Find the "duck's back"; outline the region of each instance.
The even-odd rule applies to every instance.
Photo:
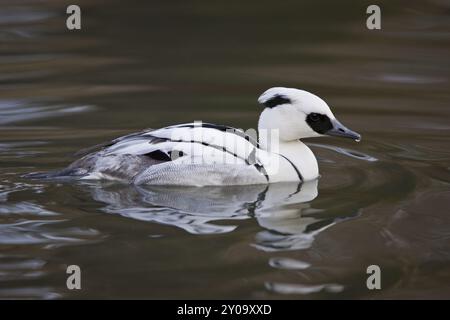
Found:
[[[152,130],[148,130],[121,137],[100,146],[100,150],[92,152],[77,160],[64,169],[47,175],[48,178],[109,179],[121,180],[128,183],[164,185],[230,185],[267,183],[269,178],[262,165],[258,160],[257,154],[261,151],[255,139],[240,130],[229,127],[204,123],[189,123]]]

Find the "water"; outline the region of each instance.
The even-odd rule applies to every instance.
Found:
[[[215,1],[186,3],[120,1],[77,1],[82,9],[82,31],[70,32],[65,29],[65,8],[56,1],[3,1],[0,19],[0,298],[286,298],[290,299],[357,298],[450,298],[450,187],[449,65],[450,7],[446,1],[378,2],[382,8],[382,31],[370,31],[365,28],[365,9],[368,4],[332,0],[315,3],[256,1],[233,3]],[[53,183],[21,179],[23,173],[61,168],[71,162],[76,151],[133,131],[198,120],[253,129],[260,110],[255,98],[267,88],[281,85],[307,89],[325,98],[344,125],[363,134],[360,144],[331,137],[308,140],[318,158],[322,177],[316,184],[201,188],[129,187],[111,183]],[[66,289],[66,266],[78,264],[82,271],[82,291]],[[366,289],[366,268],[375,263],[382,270],[382,291]]]

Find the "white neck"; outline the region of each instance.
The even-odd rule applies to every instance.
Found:
[[[264,126],[264,122],[260,121],[259,123],[258,134],[260,147],[270,153],[277,153],[287,158],[291,162],[292,162],[302,175],[303,180],[307,181],[312,180],[317,178],[319,174],[317,161],[312,151],[303,142],[299,140],[283,141],[279,136],[279,130],[272,128],[268,128]]]

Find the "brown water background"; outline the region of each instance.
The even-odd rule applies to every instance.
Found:
[[[449,92],[450,6],[449,1],[377,1],[382,10],[382,30],[370,31],[365,27],[367,1],[77,1],[82,11],[82,31],[68,31],[65,25],[67,1],[6,1],[0,3],[0,298],[232,298],[295,299],[450,298],[450,96]],[[59,183],[32,181],[20,177],[24,173],[61,168],[71,162],[75,151],[136,130],[198,120],[254,129],[261,108],[255,102],[259,94],[271,86],[287,86],[305,89],[325,98],[343,124],[363,134],[360,144],[328,137],[308,140],[318,157],[321,173],[317,197],[306,192],[304,201],[289,204],[272,199],[289,190],[273,188],[260,200],[261,188],[136,188],[107,183]],[[78,264],[82,271],[82,290],[66,289],[66,266]],[[373,264],[381,266],[382,290],[366,289],[366,267]]]

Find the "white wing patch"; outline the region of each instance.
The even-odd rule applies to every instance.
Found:
[[[105,155],[114,154],[124,154],[143,155],[151,153],[158,150],[165,153],[170,156],[171,152],[176,151],[181,151],[184,156],[188,156],[197,160],[202,159],[210,163],[245,164],[256,164],[255,156],[257,148],[255,142],[251,137],[247,136],[241,131],[226,131],[208,127],[202,127],[195,124],[185,124],[155,130],[136,135],[123,139],[108,147],[103,151]]]
[[[193,145],[198,144],[215,148],[229,154],[234,155],[238,158],[244,159],[248,159],[253,152],[255,152],[256,147],[250,140],[250,136],[248,140],[245,137],[241,131],[239,135],[232,131],[224,131],[212,128],[196,126],[192,124],[193,127],[184,127],[191,124],[177,126],[164,128],[145,134],[155,137],[167,139],[171,141],[184,142],[192,143]]]

